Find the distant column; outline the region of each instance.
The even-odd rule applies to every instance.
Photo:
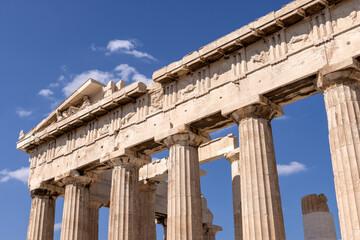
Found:
[[[162,217],[164,218],[157,218],[156,220],[156,224],[160,224],[163,228],[163,240],[167,240],[167,221],[166,217]]]
[[[223,230],[222,229],[220,226],[218,226],[204,223],[203,228],[204,233],[202,234],[204,235],[203,238],[205,240],[216,240],[216,233]]]
[[[139,225],[140,223],[140,238],[138,239],[149,240],[156,240],[156,235],[155,212],[155,207],[154,209],[155,201],[156,187],[156,183],[148,181],[149,182],[144,182],[140,184],[139,198],[140,216]]]
[[[257,102],[252,105],[244,107],[232,113],[232,118],[238,123],[239,129],[240,172],[241,192],[242,220],[243,240],[281,240],[285,239],[285,233],[280,194],[275,155],[270,121],[277,114],[282,111],[280,107],[268,101],[266,102]]]
[[[96,201],[90,201],[89,210],[89,240],[98,240],[98,231],[99,225],[98,227],[99,219],[99,210],[102,204]]]
[[[201,200],[202,198],[202,209],[203,229],[203,236],[204,240],[215,240],[216,238],[216,236],[215,236],[217,232],[222,231],[222,227],[215,225],[213,225],[213,215],[209,208],[207,206],[207,202],[206,198],[202,195]]]
[[[232,183],[233,205],[234,227],[235,240],[242,240],[242,224],[241,203],[241,195],[240,174],[240,168],[239,153],[238,149],[236,150],[228,153],[225,157],[231,164],[232,179]]]
[[[301,202],[303,217],[304,239],[307,240],[337,240],[333,215],[329,211],[327,203],[327,199],[324,194],[316,195],[317,194],[313,194],[302,197]]]
[[[36,189],[31,191],[32,202],[28,229],[27,236],[27,240],[44,240],[53,239],[54,231],[55,204],[56,200],[56,194],[48,190],[44,189]]]
[[[189,239],[194,240],[203,239],[202,216],[200,182],[198,152],[198,147],[202,141],[202,138],[194,133],[190,132],[183,132],[172,135],[164,140],[164,142],[169,148],[168,173],[168,199],[167,232],[167,240],[187,240]]]
[[[342,239],[351,240],[355,240],[360,239],[360,103],[360,71],[354,68],[350,68],[333,72],[319,76],[316,83],[317,88],[323,92],[327,114],[331,155],[334,175],[334,179],[339,215]]]
[[[63,178],[62,181],[65,185],[65,193],[64,202],[62,223],[61,234],[61,240],[89,240],[89,220],[88,222],[89,212],[90,194],[89,189],[90,185],[93,181],[93,179],[87,176],[80,176],[80,173],[74,172],[69,176]]]

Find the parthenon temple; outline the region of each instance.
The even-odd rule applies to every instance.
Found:
[[[342,240],[360,240],[360,26],[360,0],[295,0],[277,11],[270,13],[154,72],[150,84],[135,82],[127,85],[122,80],[105,85],[93,79],[88,79],[47,117],[26,134],[20,133],[16,148],[29,154],[30,168],[29,186],[32,200],[27,240],[53,240],[56,198],[64,198],[61,233],[61,240],[98,240],[99,207],[109,208],[108,240],[156,240],[156,223],[164,226],[164,240],[213,240],[222,227],[213,224],[213,214],[201,192],[200,177],[207,173],[200,171],[199,165],[225,158],[231,163],[235,240],[285,240],[285,231],[271,125],[272,120],[284,114],[282,107],[318,93],[323,94],[327,115],[331,156]],[[234,124],[238,124],[239,140],[233,135],[212,139],[209,134]],[[153,160],[151,156],[168,149],[169,153],[167,158]]]

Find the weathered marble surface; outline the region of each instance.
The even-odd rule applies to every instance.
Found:
[[[337,239],[333,215],[329,211],[327,203],[327,199],[324,194],[310,194],[302,197],[301,202],[303,217],[304,239],[307,240],[317,239],[318,240],[335,240]]]
[[[228,149],[221,149],[221,142],[209,139],[209,134],[234,124],[234,119],[239,125],[240,140],[239,175],[234,162],[233,173],[240,178],[241,190],[234,193],[235,224],[242,227],[243,239],[285,239],[271,132],[269,120],[282,115],[281,107],[317,93],[324,93],[329,125],[329,136],[342,235],[344,239],[360,239],[359,176],[359,107],[360,5],[358,0],[296,0],[219,39],[185,56],[180,60],[154,72],[152,84],[134,83],[126,86],[124,81],[110,82],[106,85],[90,79],[83,84],[49,115],[28,133],[20,132],[17,148],[29,154],[30,167],[29,190],[43,189],[45,185],[59,189],[58,196],[65,196],[65,204],[74,201],[86,205],[91,201],[98,201],[105,196],[100,187],[90,190],[88,184],[73,184],[63,182],[67,174],[76,171],[81,175],[100,175],[106,178],[105,173],[114,168],[110,209],[111,215],[109,236],[115,239],[124,234],[131,239],[136,237],[138,225],[138,204],[130,204],[130,199],[137,201],[139,180],[138,169],[150,170],[149,156],[170,147],[170,160],[154,163],[152,175],[141,173],[145,180],[169,177],[169,204],[182,203],[181,197],[186,195],[191,203],[186,208],[190,213],[172,214],[173,207],[169,207],[169,228],[167,233],[171,240],[184,234],[185,229],[192,229],[190,235],[196,238],[204,237],[201,226],[201,211],[195,210],[200,200],[198,159],[206,162],[215,160],[234,149],[234,144]],[[64,211],[62,239],[67,238],[71,231],[75,231],[79,239],[86,238],[86,233],[78,233],[76,229],[86,229],[85,223],[73,222],[74,218],[85,218],[88,213],[81,207],[74,209],[81,211],[74,215],[70,212],[75,208],[70,203]],[[204,139],[202,146],[174,144],[170,145],[165,143],[174,132],[181,135],[188,131]],[[112,165],[113,159],[132,157],[148,161],[136,161],[136,170]],[[185,221],[174,220],[173,216],[188,216],[189,227],[180,227],[184,231],[176,231],[172,223]],[[170,182],[179,182],[181,186],[189,185],[193,191],[190,195]],[[184,166],[193,168],[189,173],[174,174],[184,170]],[[120,212],[130,218],[121,223],[119,216]],[[130,206],[122,207],[117,203],[121,200],[129,202]],[[247,194],[255,189],[261,189],[260,193]],[[118,192],[125,187],[131,189],[125,193]],[[242,214],[242,224],[239,223],[237,214]],[[130,227],[118,227],[123,224],[135,224]],[[261,177],[265,181],[255,182],[257,177]],[[249,116],[248,112],[256,113],[257,117]],[[248,186],[256,182],[254,189]],[[275,110],[270,112],[264,106]],[[241,204],[241,213],[237,210]]]

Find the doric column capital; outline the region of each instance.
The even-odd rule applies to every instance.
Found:
[[[349,83],[353,82],[356,83],[360,83],[360,70],[353,68],[347,68],[349,69],[345,69],[336,71],[323,75],[321,72],[319,73],[315,83],[316,88],[320,90],[322,93],[328,87],[335,84],[340,83]]]
[[[264,102],[261,103],[261,102],[246,106],[235,111],[230,115],[231,119],[238,123],[242,120],[248,118],[263,118],[269,120],[271,120],[282,115],[283,115],[283,111],[281,107],[269,101],[268,103]]]
[[[226,153],[224,157],[225,157],[225,159],[229,161],[231,163],[235,161],[238,161],[239,159],[239,155],[240,149],[238,148],[234,150]]]
[[[209,141],[210,141],[211,138],[206,134],[196,129],[191,127],[188,125],[183,124],[172,128],[171,129],[164,132],[155,137],[155,141],[161,142],[169,148],[173,145],[177,145],[190,146],[197,147],[202,143]]]
[[[71,170],[67,172],[56,177],[55,180],[61,181],[64,185],[71,184],[85,186],[90,186],[95,183],[99,181],[101,177],[100,176],[100,175],[89,172],[80,172],[76,170]]]
[[[113,158],[108,161],[108,165],[114,168],[114,167],[121,166],[128,166],[132,167],[139,168],[144,165],[148,163],[149,163],[148,159],[138,158],[134,156],[127,155],[123,155],[115,158]]]
[[[63,188],[53,184],[43,183],[45,182],[35,185],[37,186],[32,186],[30,190],[31,196],[33,199],[35,196],[56,198],[64,193],[64,189]]]
[[[60,193],[47,189],[43,188],[38,188],[30,191],[31,195],[31,198],[37,197],[46,198],[52,198],[56,199],[60,194]]]
[[[144,165],[149,163],[152,161],[151,157],[145,154],[140,153],[127,148],[121,148],[112,153],[106,158],[101,159],[101,162],[103,162],[113,168],[119,166],[133,166],[137,168],[139,168]]]
[[[267,98],[261,95],[257,95],[244,99],[240,100],[234,104],[225,107],[221,110],[221,114],[226,117],[230,118],[237,123],[244,119],[252,117],[253,118],[263,118],[271,120],[284,114],[282,108],[278,105],[274,103]]]
[[[332,85],[339,83],[360,83],[360,66],[358,61],[354,59],[349,60],[325,67],[319,71],[318,75],[314,82],[314,85],[319,91],[324,92],[326,88]]]
[[[168,148],[173,145],[177,144],[182,145],[187,145],[197,147],[203,142],[204,142],[204,139],[200,136],[194,133],[190,132],[185,132],[183,133],[178,133],[170,136],[164,139],[164,143]]]

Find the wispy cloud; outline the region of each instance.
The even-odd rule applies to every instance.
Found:
[[[55,232],[61,230],[61,227],[62,223],[61,222],[59,223],[55,223],[54,226],[54,230]]]
[[[293,174],[300,172],[303,172],[308,170],[308,168],[303,164],[295,161],[293,161],[288,164],[288,165],[277,164],[278,175],[281,176],[285,176]]]
[[[87,79],[92,78],[96,80],[105,84],[111,80],[114,80],[114,74],[110,72],[98,71],[100,70],[93,69],[95,70],[91,70],[75,75],[75,77],[63,88],[63,92],[64,92],[66,96],[68,96],[73,92],[87,80]]]
[[[274,119],[275,120],[283,121],[284,120],[289,120],[290,118],[291,117],[287,115],[283,115],[279,117]]]
[[[5,169],[1,171],[0,172],[0,182],[6,182],[12,179],[20,181],[24,183],[27,183],[29,176],[30,171],[29,167],[20,167],[22,168],[12,171]]]
[[[50,88],[55,88],[61,85],[57,82],[55,82],[50,84],[49,85]]]
[[[107,49],[111,52],[113,52],[125,50],[130,50],[135,48],[135,46],[134,41],[128,40],[120,40],[117,39],[109,41],[108,46],[107,44]]]
[[[65,76],[64,75],[60,75],[58,79],[60,81],[61,81],[65,80]]]
[[[49,89],[41,89],[38,94],[45,97],[49,97],[53,95],[54,94],[53,91],[52,91]]]
[[[119,64],[113,71],[109,71],[91,70],[75,75],[75,76],[70,82],[66,84],[64,88],[62,89],[65,95],[68,96],[73,92],[86,81],[90,78],[94,79],[106,85],[111,80],[115,82],[119,80],[130,81],[140,81],[146,84],[152,83],[152,78],[148,78],[144,75],[140,73],[133,67],[127,64]]]
[[[140,81],[148,85],[149,84],[153,81],[152,80],[151,78],[148,78],[144,75],[139,73],[134,67],[130,66],[127,64],[119,64],[115,69],[116,72],[118,72],[117,74],[122,80],[127,81],[131,80],[133,81]],[[131,76],[131,79],[130,78]]]
[[[157,61],[157,59],[148,53],[140,51],[136,49],[139,46],[138,41],[134,40],[125,40],[116,39],[109,41],[106,47],[107,48],[101,47],[96,47],[93,43],[90,48],[94,51],[106,51],[106,55],[115,54],[115,53],[131,55],[135,57],[136,58],[142,58]]]
[[[27,117],[31,115],[32,115],[33,112],[30,110],[26,110],[22,108],[17,108],[16,112],[19,117]]]

